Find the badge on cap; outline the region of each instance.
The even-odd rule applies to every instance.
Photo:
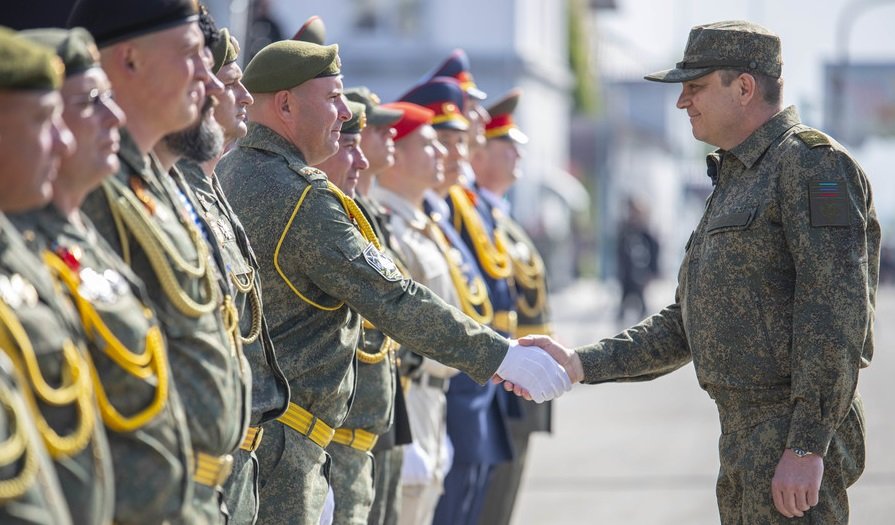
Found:
[[[811,225],[815,227],[836,226],[849,226],[850,222],[847,189],[842,181],[811,181],[809,188],[809,194]]]
[[[387,280],[396,282],[402,280],[403,277],[394,262],[385,254],[379,250],[371,243],[363,250],[364,257],[367,263],[383,277]]]

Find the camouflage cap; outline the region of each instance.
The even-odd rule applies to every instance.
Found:
[[[504,139],[511,140],[519,144],[526,144],[530,139],[517,127],[513,118],[513,114],[522,95],[522,91],[518,88],[514,88],[505,95],[497,102],[486,110],[491,116],[491,120],[486,124],[485,133],[485,137],[490,140],[495,139]]]
[[[141,1],[103,0],[78,0],[73,7],[68,20],[68,27],[82,26],[91,33],[100,48],[149,33],[165,30],[186,23],[198,20],[199,8],[197,0],[163,0]]]
[[[670,83],[691,81],[719,69],[732,69],[762,73],[774,78],[780,78],[782,71],[782,59],[780,38],[764,27],[745,21],[725,21],[715,23],[693,27],[690,32],[683,59],[675,68],[646,75],[646,80]]]
[[[220,37],[211,47],[214,60],[213,73],[217,74],[223,66],[236,61],[238,56],[239,50],[238,44],[230,34],[228,28],[220,28],[219,33]]]
[[[326,29],[323,20],[318,16],[311,16],[306,21],[293,36],[292,40],[309,42],[324,46],[326,39]]]
[[[362,103],[349,100],[347,102],[348,107],[352,113],[352,117],[341,126],[341,134],[359,134],[366,127],[367,121],[365,110],[365,105]]]
[[[29,41],[6,28],[0,27],[0,90],[57,90],[61,85],[64,73],[64,65],[56,54],[45,46]]]
[[[250,93],[267,93],[290,89],[312,79],[340,75],[340,63],[337,44],[326,46],[301,41],[285,40],[271,43],[256,54],[245,69],[242,82]]]
[[[379,97],[365,86],[358,86],[345,89],[344,94],[347,100],[362,103],[365,107],[365,112],[368,124],[375,126],[390,126],[394,124],[402,117],[403,113],[401,110],[388,108],[382,105]]]
[[[23,31],[19,34],[30,41],[49,47],[54,50],[65,66],[65,76],[68,77],[80,74],[93,67],[99,67],[100,55],[91,35],[83,28],[62,29],[56,28],[43,28]]]

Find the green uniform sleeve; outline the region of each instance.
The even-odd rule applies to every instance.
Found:
[[[416,349],[425,355],[450,366],[463,370],[480,383],[484,383],[494,374],[505,355],[510,342],[488,328],[474,322],[458,310],[448,305],[426,287],[377,268],[375,253],[351,221],[338,200],[320,181],[315,181],[306,195],[280,251],[288,254],[297,249],[302,255],[293,259],[301,267],[294,270],[305,275],[327,294],[345,301],[350,307],[398,342]]]
[[[872,355],[872,326],[878,258],[879,230],[868,182],[862,171],[845,152],[829,147],[821,147],[787,157],[781,167],[780,188],[781,218],[786,239],[793,261],[796,277],[793,291],[791,349],[790,356],[793,411],[787,445],[825,454],[834,432],[847,413],[856,389],[859,367]]]

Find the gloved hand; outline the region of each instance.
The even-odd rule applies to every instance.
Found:
[[[401,474],[401,483],[407,485],[422,485],[427,484],[431,481],[434,467],[433,461],[425,451],[416,442],[412,442],[404,447],[404,455]]]
[[[547,353],[539,347],[531,346],[521,346],[512,339],[507,354],[498,368],[496,375],[528,392],[532,400],[539,403],[551,400],[571,389],[572,383],[564,368]]]

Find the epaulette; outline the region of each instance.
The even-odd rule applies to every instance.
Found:
[[[292,164],[289,166],[295,171],[302,176],[309,182],[321,180],[327,180],[326,174],[322,171],[316,168],[308,166],[303,166],[299,167],[298,165]]]
[[[832,146],[832,144],[829,137],[823,133],[817,130],[809,129],[796,134],[800,140],[801,140],[810,148],[814,148],[820,146]]]

